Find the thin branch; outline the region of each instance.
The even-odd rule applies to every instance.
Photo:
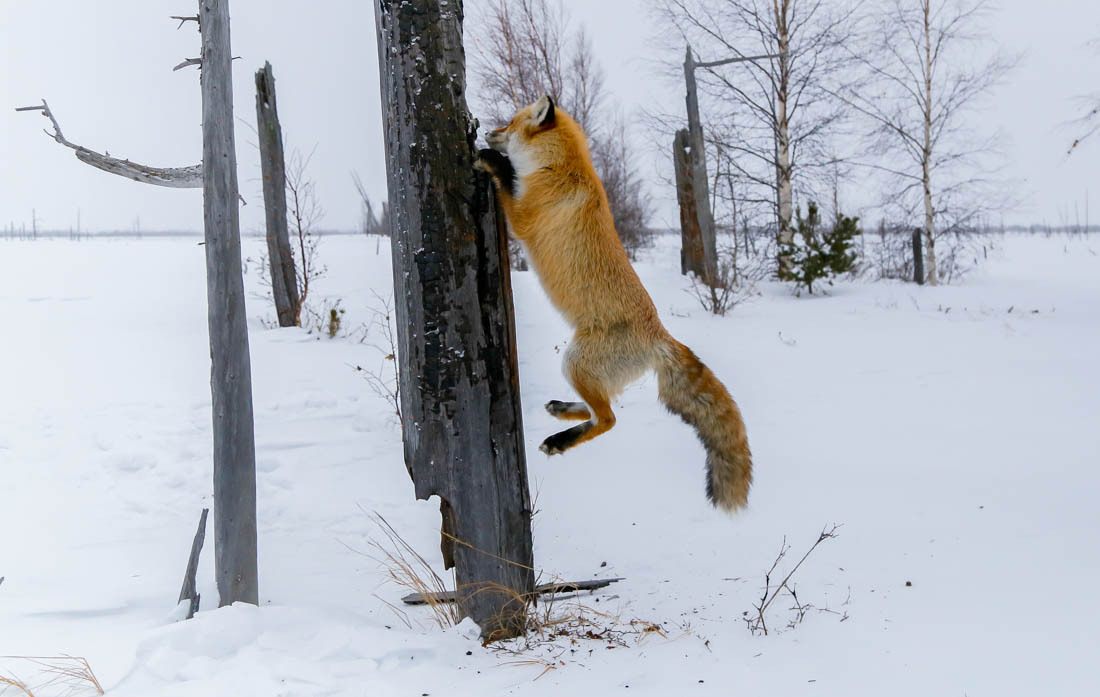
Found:
[[[751,56],[740,56],[717,61],[705,62],[695,62],[695,68],[709,68],[721,66],[733,63],[752,61],[785,57],[788,52],[784,51],[776,54],[766,54]]]

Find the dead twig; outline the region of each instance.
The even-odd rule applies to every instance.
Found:
[[[823,529],[817,539],[774,588],[771,581],[772,576],[790,548],[784,537],[780,552],[765,575],[765,584],[761,600],[754,606],[755,616],[750,617],[746,611],[744,619],[750,631],[754,634],[759,630],[766,636],[770,633],[766,621],[766,613],[779,595],[785,590],[792,598],[795,604],[792,609],[797,613],[795,619],[787,626],[790,628],[802,621],[812,605],[804,604],[799,600],[796,589],[790,583],[793,576],[810,555],[822,542],[837,537],[840,525],[834,523],[831,528]]]

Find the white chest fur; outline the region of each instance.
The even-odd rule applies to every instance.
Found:
[[[522,198],[525,191],[525,180],[527,176],[538,170],[539,166],[531,150],[518,144],[513,136],[509,143],[508,155],[514,169],[516,184],[514,195],[516,199]]]

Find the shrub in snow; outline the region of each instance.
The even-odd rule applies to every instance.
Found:
[[[812,295],[814,283],[823,280],[832,285],[832,279],[839,275],[853,270],[857,256],[851,248],[855,237],[861,234],[858,224],[858,218],[848,217],[838,213],[831,230],[820,230],[821,221],[817,206],[812,200],[808,205],[806,217],[802,216],[801,207],[797,211],[797,232],[801,242],[779,242],[780,252],[789,262],[785,268],[781,267],[778,274],[780,280],[794,282],[798,288],[804,287]]]

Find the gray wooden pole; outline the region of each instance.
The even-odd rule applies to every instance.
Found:
[[[703,247],[703,279],[710,285],[717,277],[717,258],[714,222],[710,205],[708,179],[705,155],[705,143],[699,110],[695,72],[697,66],[690,46],[687,46],[684,68],[686,87],[686,100],[689,128],[689,142],[696,215]]]
[[[405,457],[418,498],[441,497],[444,565],[455,568],[458,608],[478,623],[485,638],[511,637],[525,631],[525,606],[533,591],[530,495],[527,482],[512,301],[506,239],[495,218],[492,189],[486,176],[474,171],[476,125],[465,102],[465,61],[462,40],[463,9],[461,0],[379,0],[375,2],[389,192]]]
[[[924,272],[923,255],[921,238],[922,236],[922,228],[917,228],[913,230],[912,239],[912,245],[914,264],[914,282],[922,286],[925,279]]]
[[[297,326],[299,317],[299,298],[294,261],[289,238],[287,219],[285,165],[282,134],[277,109],[275,85],[271,64],[266,61],[264,67],[255,74],[257,125],[265,208],[266,236],[272,291],[280,327]]]
[[[681,235],[681,274],[695,273],[699,278],[705,278],[705,260],[704,247],[697,212],[689,144],[690,137],[687,129],[681,129],[674,135],[673,154],[677,195],[680,213]]]
[[[228,0],[199,0],[203,146],[204,229],[207,270],[208,318],[212,365],[211,382],[213,409],[215,571],[220,606],[240,601],[258,605],[255,452],[249,352],[241,258],[232,93],[230,30]]]

